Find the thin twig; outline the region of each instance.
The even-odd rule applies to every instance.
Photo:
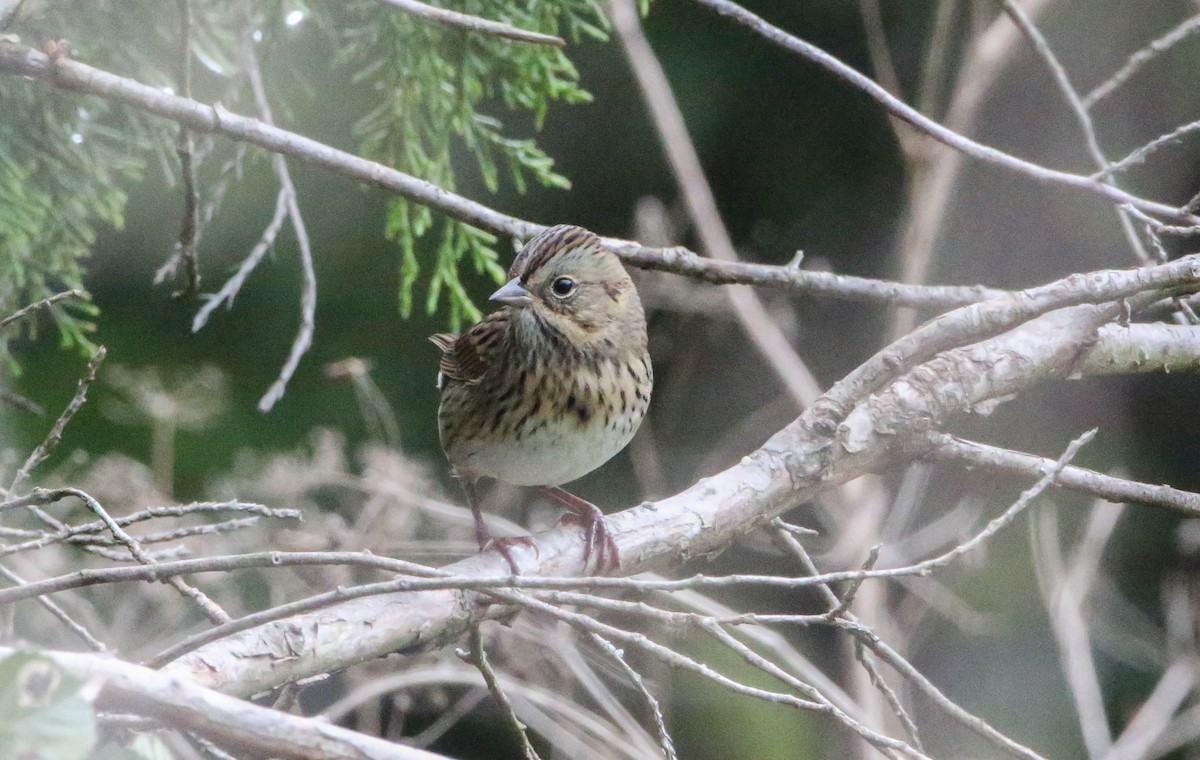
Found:
[[[512,728],[517,737],[525,760],[541,760],[529,739],[526,726],[520,721],[507,696],[499,686],[496,675],[488,659],[483,643],[479,623],[471,627],[468,633],[469,647],[469,659],[480,672],[488,690],[499,707],[506,723]]]
[[[611,577],[500,576],[483,578],[457,575],[441,575],[437,569],[402,560],[359,552],[287,552],[271,551],[244,554],[184,559],[152,565],[133,565],[109,568],[88,568],[29,584],[23,588],[0,589],[0,605],[70,589],[103,584],[163,580],[172,576],[262,568],[276,568],[311,565],[351,565],[415,576],[372,585],[360,594],[355,586],[354,594],[366,596],[384,593],[450,589],[571,589],[575,588],[625,590],[641,593],[682,591],[697,588],[728,588],[749,585],[793,589],[837,582],[853,582],[868,578],[893,578],[927,574],[913,565],[887,569],[838,571],[808,577],[738,574],[715,576],[695,575],[676,580]],[[349,589],[329,593],[335,598],[351,598]],[[314,598],[309,600],[318,608],[323,605]]]
[[[172,542],[195,536],[222,534],[252,527],[258,524],[259,517],[235,518],[219,522],[177,528],[169,530],[143,534],[137,537],[139,544],[148,544]],[[97,546],[114,545],[122,542],[95,535],[77,534],[69,538],[66,542],[80,545],[90,549]]]
[[[1103,172],[1109,168],[1110,164],[1099,143],[1095,128],[1087,108],[1081,99],[1068,74],[1033,21],[1014,0],[1005,0],[1003,8],[1033,46],[1036,52],[1050,70],[1059,89],[1079,124],[1089,153],[1098,169]],[[1126,211],[1119,205],[1115,209],[1119,224],[1137,260],[1145,265],[1151,260]],[[1115,178],[1108,173],[1100,180],[1116,187]]]
[[[1073,440],[1067,447],[1063,454],[1038,481],[1021,493],[1020,497],[1003,513],[989,522],[982,531],[937,557],[917,563],[912,567],[933,569],[942,567],[974,549],[1011,522],[1036,498],[1059,479],[1063,471],[1081,448],[1094,438],[1099,429],[1092,429]]]
[[[429,5],[413,0],[379,0],[385,4],[390,5],[418,17],[466,30],[488,34],[517,41],[561,47],[565,45],[565,40],[560,37],[524,29],[504,23]]]
[[[189,297],[199,292],[200,276],[198,265],[199,206],[197,195],[197,183],[193,141],[191,131],[186,125],[180,125],[176,146],[176,152],[180,161],[181,178],[184,197],[184,212],[175,255],[156,273],[155,281],[159,282],[174,275],[182,263],[186,278],[185,288],[176,293],[176,297]],[[181,97],[191,99],[192,82],[191,69],[191,37],[192,13],[191,0],[177,0],[180,22],[180,55],[177,83]]]
[[[613,24],[637,81],[691,219],[706,253],[716,259],[733,262],[739,258],[719,209],[669,82],[642,29],[635,0],[609,0]],[[777,320],[768,313],[757,293],[744,289],[732,289],[727,294],[744,332],[790,394],[798,408],[803,409],[820,395],[821,387],[791,344]]]
[[[108,648],[82,624],[76,621],[56,603],[40,595],[37,599],[38,603],[62,623],[90,648],[97,652],[107,652]],[[4,565],[0,565],[0,573],[20,587],[29,585],[28,581]]]
[[[1193,121],[1158,137],[1131,152],[1125,157],[1092,175],[1095,179],[1100,179],[1106,176],[1124,171],[1135,165],[1143,162],[1151,155],[1160,149],[1183,138],[1189,134],[1200,130],[1200,121]]]
[[[569,623],[585,632],[599,634],[611,640],[615,639],[640,648],[670,665],[688,670],[715,682],[736,693],[757,697],[766,701],[788,705],[800,709],[833,716],[875,746],[897,750],[921,759],[926,756],[904,742],[879,734],[848,715],[822,697],[822,702],[746,685],[723,676],[705,665],[649,639],[642,634],[629,632],[601,622],[590,616],[565,610],[520,592],[494,592],[497,598],[533,609]],[[776,670],[779,676],[794,687],[806,692],[812,688],[782,670]],[[757,660],[762,665],[769,666],[774,664],[743,647],[739,652]],[[744,646],[731,638],[737,647]]]
[[[55,544],[73,543],[93,548],[96,543],[111,543],[94,535],[108,529],[103,520],[70,527],[62,523],[53,533],[31,531],[7,532],[8,535],[28,540],[0,546],[0,557],[37,550]],[[195,535],[207,535],[235,530],[255,524],[258,517],[225,521],[182,528],[140,536],[139,540],[142,544],[177,540]],[[208,512],[237,508],[222,504],[200,504],[193,511],[186,507],[154,508],[115,518],[115,522],[122,528],[135,523],[162,517],[173,517],[192,512]],[[0,510],[16,507],[51,503],[69,495],[62,491],[38,489],[29,495],[0,504]],[[262,508],[245,510],[269,517],[283,519],[301,519],[297,510],[271,510]]]
[[[70,495],[79,499],[104,522],[108,529],[117,540],[128,549],[129,553],[142,565],[154,565],[156,560],[146,554],[137,540],[125,531],[108,513],[96,499],[84,491],[74,488],[55,489],[62,496]],[[206,595],[177,576],[172,576],[166,581],[174,588],[187,597],[193,600],[211,622],[218,625],[229,622],[232,618],[217,604]]]
[[[208,297],[193,319],[191,329],[196,333],[206,324],[213,311],[223,304],[232,307],[233,302],[245,281],[273,246],[287,216],[288,210],[286,193],[282,188],[277,195],[275,210],[273,215],[258,242],[239,266],[238,270],[229,278],[217,293]]]
[[[842,619],[840,626],[861,640],[880,659],[898,672],[943,711],[958,722],[1013,756],[1027,760],[1047,760],[1042,755],[1012,739],[981,718],[970,713],[949,698],[918,669],[869,629]]]
[[[1062,468],[1055,481],[1056,486],[1093,495],[1115,503],[1138,503],[1165,509],[1184,517],[1193,518],[1200,517],[1200,494],[1179,490],[1169,486],[1148,484],[1103,474],[1089,469],[1069,465]],[[928,438],[932,446],[927,455],[937,459],[961,462],[971,466],[1022,476],[1043,475],[1055,467],[1054,460],[973,441],[935,433]]]
[[[842,596],[841,600],[826,613],[826,617],[831,621],[846,614],[849,610],[860,586],[867,576],[863,575],[859,578],[851,580]],[[863,573],[868,573],[873,570],[879,558],[881,546],[876,544],[870,550],[867,558],[860,567]]]
[[[946,696],[914,666],[888,645],[867,627],[860,624],[851,614],[839,620],[838,624],[853,635],[882,660],[915,686],[951,717],[1016,757],[1020,757],[1026,760],[1045,760],[1039,754],[1009,738],[982,719],[968,712]],[[779,533],[781,537],[810,573],[817,569],[801,544],[787,533]],[[838,598],[826,587],[826,596],[835,604]]]
[[[918,727],[915,721],[904,707],[898,695],[882,676],[874,662],[867,657],[860,641],[856,640],[855,653],[856,658],[865,670],[872,685],[881,693],[909,737],[911,743],[918,749],[924,751]],[[779,544],[794,555],[799,560],[804,571],[813,577],[820,576],[819,571],[806,550],[782,520],[777,518],[771,522],[775,530],[774,536]],[[817,584],[817,589],[831,607],[831,611],[843,607],[843,602],[827,583]],[[848,615],[844,609],[838,616],[826,615],[829,620]],[[848,618],[857,622],[857,617],[850,613]]]
[[[650,691],[640,673],[629,664],[623,651],[599,634],[591,633],[590,639],[612,657],[636,688],[649,708],[654,722],[660,746],[666,760],[677,760],[677,756],[673,741],[666,727],[663,712],[657,700]]]
[[[847,616],[838,624],[860,639],[865,645],[934,701],[949,715],[1003,749],[1018,757],[1034,760],[1041,756],[1001,733],[985,721],[969,713],[948,698],[922,674],[869,629]],[[916,564],[911,567],[930,570],[941,567],[975,548],[1018,516],[1032,501],[1054,482],[1081,447],[1093,438],[1096,431],[1092,430],[1071,442],[1053,468],[1032,486],[1024,491],[1014,503],[999,516],[988,523],[982,531],[939,556]],[[794,541],[791,537],[781,533],[785,537]]]
[[[52,453],[61,440],[62,434],[66,426],[86,401],[89,388],[96,378],[96,374],[106,355],[106,347],[100,346],[90,359],[83,375],[79,381],[74,396],[60,415],[45,438],[29,455],[22,466],[16,473],[8,490],[10,494],[15,494],[28,479],[31,472]]]
[[[930,119],[894,97],[878,84],[825,51],[778,28],[730,0],[694,0],[699,4],[732,19],[767,40],[825,69],[868,95],[888,111],[935,139],[975,159],[994,164],[1032,179],[1084,190],[1104,196],[1114,203],[1131,203],[1146,212],[1196,225],[1200,223],[1200,218],[1180,208],[1132,196],[1126,192],[1079,175],[1049,168],[1008,154],[965,137]]]
[[[288,216],[297,239],[303,276],[303,285],[301,297],[301,325],[292,345],[289,355],[277,379],[259,401],[258,409],[267,413],[282,396],[301,359],[311,346],[315,325],[315,314],[317,299],[315,270],[309,236],[298,204],[296,191],[284,155],[277,153],[272,156],[273,167],[281,187],[281,192],[287,207]],[[254,41],[247,36],[244,45],[249,77],[260,117],[267,126],[274,126],[274,121],[262,74],[254,48]]]
[[[661,248],[643,247],[634,242],[612,238],[603,238],[604,244],[619,255],[625,263],[638,268],[674,273],[712,284],[773,287],[803,295],[838,298],[869,303],[887,303],[938,310],[966,305],[1005,295],[1012,292],[978,285],[970,286],[907,285],[903,283],[802,269],[793,265],[771,265],[742,261],[725,261],[700,256],[682,247]]]
[[[70,289],[42,299],[20,309],[8,316],[0,320],[0,331],[9,325],[40,311],[62,300],[84,297],[83,291],[76,289]]]
[[[1089,109],[1102,99],[1108,96],[1125,82],[1145,64],[1158,55],[1168,50],[1176,44],[1200,29],[1200,14],[1187,19],[1166,34],[1150,43],[1145,47],[1131,55],[1127,62],[1108,79],[1083,97],[1082,102]]]

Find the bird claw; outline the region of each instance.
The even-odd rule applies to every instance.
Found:
[[[538,549],[531,536],[489,536],[480,542],[480,552],[494,548],[504,557],[514,575],[520,575],[520,570],[511,553],[511,546],[525,546],[533,549],[536,555],[540,556]]]
[[[585,529],[584,557],[584,566],[586,567],[593,553],[596,557],[596,573],[603,573],[608,570],[614,570],[620,568],[620,558],[617,546],[608,528],[604,514],[592,504],[592,511],[585,515],[573,512],[565,513],[558,523],[579,525]]]

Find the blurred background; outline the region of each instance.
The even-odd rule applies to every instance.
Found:
[[[128,192],[125,225],[100,228],[83,279],[99,311],[93,341],[110,352],[91,401],[73,420],[50,468],[58,479],[94,477],[96,464],[118,455],[146,466],[147,488],[179,502],[227,494],[256,467],[281,455],[303,459],[329,445],[342,453],[347,472],[362,475],[366,447],[383,443],[398,451],[450,502],[461,503],[436,440],[436,351],[425,336],[448,328],[448,313],[424,313],[425,279],[418,279],[413,316],[400,317],[400,249],[384,235],[389,195],[292,161],[291,167],[315,256],[318,296],[314,342],[279,403],[265,415],[255,405],[279,372],[299,323],[300,273],[294,236],[286,229],[228,310],[221,308],[199,333],[190,331],[199,300],[177,299],[152,279],[178,238],[182,195],[175,177],[152,162]],[[906,158],[881,108],[843,82],[687,0],[653,0],[644,28],[665,69],[735,244],[748,260],[783,264],[803,249],[806,267],[874,277],[897,277],[919,166]],[[664,275],[636,273],[649,313],[657,385],[648,421],[629,451],[577,484],[579,493],[611,510],[672,493],[749,453],[797,412],[784,387],[747,341],[719,289]],[[958,703],[1051,758],[1086,757],[1030,557],[1030,535],[1023,523],[997,537],[981,555],[939,577],[933,593],[899,585],[884,595],[915,664]],[[459,191],[507,213],[544,224],[571,222],[614,237],[667,236],[665,241],[696,246],[673,176],[619,42],[582,40],[566,48],[592,103],[551,105],[541,127],[490,102],[515,137],[534,137],[572,187],[488,190],[473,161],[455,163]],[[929,282],[1024,288],[1073,272],[1135,264],[1108,203],[967,161],[932,249]],[[1080,462],[1141,480],[1200,490],[1199,394],[1194,376],[1075,380],[1042,388],[958,428],[972,437],[1052,457],[1084,429],[1101,428]],[[1191,572],[1175,519],[1136,506],[1127,510],[1105,555],[1106,582],[1095,593],[1095,651],[1108,713],[1121,726],[1144,699],[1162,669],[1161,590],[1165,581]],[[681,758],[842,757],[856,744],[830,723],[662,672],[654,675]],[[379,99],[370,75],[354,81],[331,36],[302,15],[295,23],[277,24],[264,72],[280,125],[341,148],[358,150],[356,123]],[[982,142],[1048,166],[1091,172],[1080,131],[1041,61],[1020,41],[986,93],[971,134]],[[1197,11],[1192,3],[1053,0],[1038,19],[1045,35],[1082,92],[1105,80],[1132,53]],[[1188,38],[1094,109],[1100,141],[1112,159],[1197,116],[1200,40]],[[886,343],[891,315],[887,309],[762,290],[760,298],[825,388]],[[941,119],[971,43],[995,15],[992,3],[882,2],[882,19],[903,96],[915,101],[939,15],[952,5],[940,84],[924,89],[930,114]],[[883,474],[889,509],[904,507],[907,533],[956,510],[975,518],[956,527],[958,539],[1003,509],[1027,484],[940,467]],[[204,292],[215,290],[255,244],[272,212],[276,190],[268,159],[253,147],[200,245]],[[85,361],[46,332],[11,345],[21,371],[7,385],[48,410],[48,417],[3,407],[3,448],[24,453],[35,446],[72,393]],[[818,0],[804,3],[744,2],[747,7],[865,72],[874,71],[858,2]],[[1199,187],[1195,144],[1187,143],[1131,172],[1122,186],[1149,197],[1182,204]],[[516,748],[495,745],[496,717],[480,708],[430,747],[463,758],[517,757]],[[928,749],[940,757],[992,757],[996,751],[917,703]],[[751,539],[693,570],[707,573],[767,571],[778,559],[770,545]],[[499,513],[527,525],[545,525],[557,514],[518,491],[496,488],[486,497]],[[788,517],[825,533],[814,544],[827,571],[858,565],[864,555],[833,552],[838,537],[809,504]],[[441,563],[472,550],[463,528],[432,550],[397,538],[394,555]],[[1076,536],[1088,513],[1086,498],[1055,492],[1043,501],[1065,536]],[[827,631],[797,630],[788,637],[818,663],[838,663],[845,643]],[[819,598],[762,595],[760,599],[718,594],[729,606],[795,612],[819,610]],[[316,489],[290,496],[318,526],[342,501]],[[379,395],[368,395],[329,366],[352,356],[364,360]],[[405,704],[413,732],[437,720],[441,703],[427,695]],[[494,280],[463,266],[463,285],[483,311]],[[215,101],[222,83],[199,72],[197,98]],[[433,240],[418,241],[418,256],[433,257]],[[509,241],[500,240],[501,266],[511,260]],[[330,686],[314,703],[339,696]]]

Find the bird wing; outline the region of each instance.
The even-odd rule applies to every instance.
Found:
[[[469,384],[477,383],[482,377],[492,363],[492,355],[499,343],[500,334],[507,328],[507,320],[499,317],[504,312],[496,312],[459,335],[441,333],[430,336],[430,340],[442,351],[439,367],[440,372],[439,383],[440,388],[442,377]]]

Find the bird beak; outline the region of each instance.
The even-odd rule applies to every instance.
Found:
[[[490,296],[489,300],[516,307],[524,307],[533,302],[533,297],[530,293],[520,282],[520,277],[512,279]]]

